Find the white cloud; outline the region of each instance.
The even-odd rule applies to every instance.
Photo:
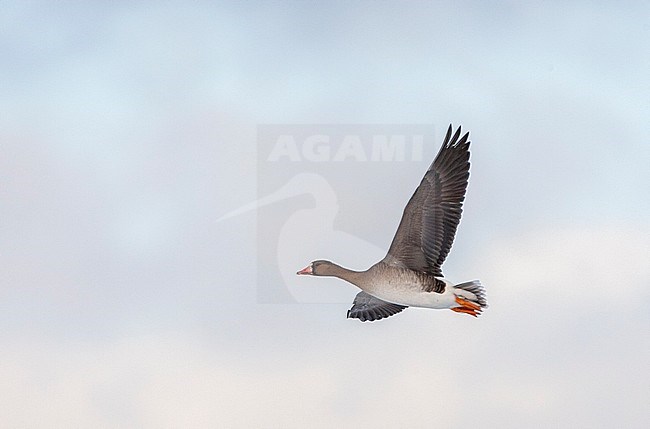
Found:
[[[650,295],[650,258],[650,228],[642,224],[634,226],[630,225],[585,225],[557,228],[546,228],[534,230],[527,235],[496,243],[491,246],[483,257],[481,266],[476,271],[483,273],[483,278],[489,278],[493,292],[507,303],[522,305],[527,302],[559,308],[572,308],[579,312],[600,308],[618,309],[634,307],[636,303],[647,300]]]
[[[633,42],[648,35],[642,19],[648,7],[598,9],[584,3],[559,12],[558,5],[479,5],[458,8],[436,3],[413,8],[356,5],[352,11],[329,6],[274,7],[253,2],[248,5],[180,7],[131,6],[48,9],[10,5],[2,103],[4,187],[0,284],[1,305],[0,404],[3,425],[10,427],[469,427],[645,427],[650,417],[648,316],[650,265],[647,187],[646,52]],[[343,319],[347,305],[258,305],[255,300],[253,221],[215,226],[213,219],[255,197],[255,123],[414,123],[431,122],[469,125],[475,144],[469,197],[459,239],[445,269],[461,280],[479,277],[487,287],[491,306],[479,320],[452,313],[411,309],[386,321],[369,325]],[[409,194],[389,180],[385,186],[356,200],[344,225],[352,232],[360,223],[381,223],[375,243],[388,243],[401,209],[368,200],[407,201]],[[360,250],[331,247],[326,256],[344,263]],[[336,177],[359,186],[358,171]],[[463,245],[474,258],[478,263],[463,266]],[[581,225],[555,226],[569,218],[585,220]],[[305,249],[289,241],[296,255]],[[382,220],[368,217],[380,209]]]
[[[413,309],[382,323],[366,324],[339,320],[326,326],[299,316],[308,314],[295,306],[274,306],[273,310],[294,314],[282,324],[245,340],[247,347],[228,347],[181,332],[165,335],[126,337],[112,343],[60,344],[27,339],[5,349],[0,359],[2,409],[13,411],[3,421],[10,426],[47,427],[232,427],[431,427],[555,427],[643,427],[648,418],[647,364],[650,354],[647,324],[648,235],[646,229],[588,225],[578,228],[536,230],[525,236],[504,240],[485,250],[475,271],[483,271],[491,306],[479,320],[447,312]]]

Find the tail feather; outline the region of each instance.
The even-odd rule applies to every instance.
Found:
[[[475,280],[468,282],[462,283],[454,286],[458,298],[461,298],[481,307],[472,311],[480,313],[482,309],[488,307],[485,289],[482,285],[479,280]],[[475,307],[470,305],[469,309]]]

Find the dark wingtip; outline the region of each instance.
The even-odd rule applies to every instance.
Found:
[[[469,143],[468,141],[470,132],[466,132],[463,136],[458,143],[459,146],[466,144],[464,143]],[[459,129],[460,131],[460,128]]]
[[[448,144],[447,143],[449,142],[452,132],[452,124],[450,124],[447,131],[445,138],[443,142],[443,146]]]
[[[466,132],[460,140],[459,140],[462,130],[462,125],[459,125],[455,132],[452,134],[453,128],[453,124],[450,124],[447,131],[445,138],[443,142],[442,148],[452,146],[462,145],[462,144],[466,143],[469,136],[469,132]]]
[[[459,126],[453,136],[449,145],[451,146],[456,144],[461,133],[462,126]]]

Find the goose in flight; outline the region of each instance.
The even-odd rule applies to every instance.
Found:
[[[345,280],[361,289],[346,317],[367,321],[379,320],[400,312],[409,306],[439,309],[448,309],[477,317],[487,305],[485,290],[478,280],[457,284],[451,282],[443,277],[441,267],[451,248],[461,216],[469,175],[469,132],[460,137],[461,127],[452,135],[452,126],[450,125],[441,148],[415,192],[405,207],[401,221],[387,254],[383,259],[365,271],[353,271],[326,260],[317,260],[298,272],[297,275],[332,276]]]

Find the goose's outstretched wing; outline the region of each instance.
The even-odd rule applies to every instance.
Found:
[[[383,318],[391,316],[400,312],[408,307],[384,301],[362,291],[358,293],[354,300],[352,308],[348,310],[347,317],[350,318],[356,318],[362,321],[372,321],[379,320]]]
[[[462,212],[462,204],[464,200],[469,176],[469,132],[460,139],[461,127],[452,135],[452,129],[450,125],[441,149],[405,208],[401,221],[387,255],[383,261],[390,265],[403,267],[437,276],[442,276],[441,267],[452,245]]]

